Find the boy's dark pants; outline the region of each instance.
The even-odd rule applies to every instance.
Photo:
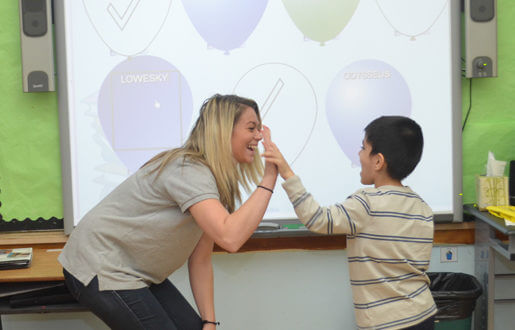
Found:
[[[416,325],[406,328],[404,329],[407,330],[434,330],[434,316],[431,317]]]

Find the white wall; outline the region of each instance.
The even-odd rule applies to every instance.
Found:
[[[215,299],[217,318],[221,323],[219,329],[236,330],[272,330],[355,329],[350,285],[347,269],[346,250],[334,251],[298,251],[260,252],[214,255],[215,287]],[[72,329],[76,330],[109,329],[90,312],[77,313],[10,315],[2,316],[3,330],[65,330]],[[440,272],[462,272],[474,275],[474,245],[455,245],[458,249],[458,261],[451,263],[440,263],[440,246],[434,246],[429,271]],[[172,275],[171,279],[192,304],[193,300],[189,286],[186,267],[182,268]]]

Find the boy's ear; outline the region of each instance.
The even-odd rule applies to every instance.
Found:
[[[375,165],[374,163],[375,170],[379,171],[386,167],[386,164],[384,156],[382,153],[377,153],[375,159]]]

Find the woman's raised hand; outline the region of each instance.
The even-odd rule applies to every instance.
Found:
[[[263,126],[262,133],[263,138],[262,143],[264,147],[266,153],[267,150],[270,149],[273,144],[271,140],[271,132],[268,126]],[[265,177],[268,173],[268,175],[273,175],[276,177],[278,173],[277,167],[273,162],[269,162],[266,158],[265,161]]]
[[[265,158],[265,164],[271,163],[276,165],[280,175],[285,180],[294,175],[294,173],[287,162],[277,146],[272,142],[270,129],[266,126],[263,126],[263,145],[265,150],[262,156]]]

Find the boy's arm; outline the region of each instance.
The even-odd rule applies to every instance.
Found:
[[[299,219],[310,231],[322,234],[340,234],[355,235],[358,229],[355,215],[356,213],[356,208],[360,208],[353,199],[348,199],[344,202],[325,207],[321,206],[304,187],[299,177],[295,175],[286,180],[282,185],[287,193],[289,198],[293,205],[296,214]]]
[[[311,194],[308,193],[302,184],[300,179],[293,171],[276,145],[271,140],[271,134],[269,128],[265,126],[263,130],[263,144],[267,147],[263,155],[267,161],[277,165],[279,173],[285,181],[282,185],[294,207],[296,213],[300,221],[311,231],[323,234],[343,234],[354,235],[357,231],[357,225],[355,221],[364,210],[363,206],[353,199],[348,199],[344,202],[327,207],[321,207]]]

